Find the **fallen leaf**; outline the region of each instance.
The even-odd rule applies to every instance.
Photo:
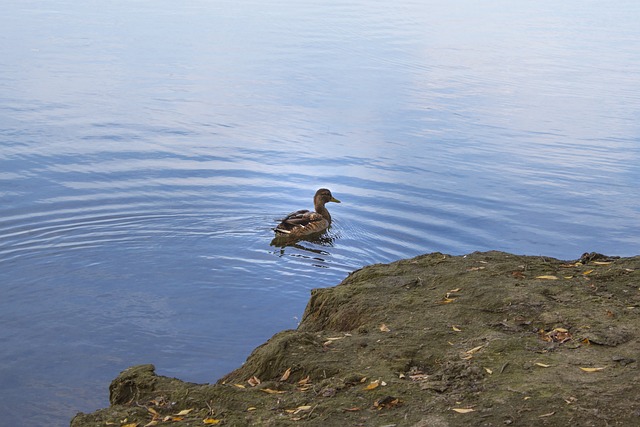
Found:
[[[401,402],[399,399],[392,396],[386,396],[376,400],[374,403],[374,406],[379,409],[386,408],[392,408],[399,405]]]
[[[305,385],[309,383],[310,381],[310,376],[308,376],[298,381],[298,384],[301,385]]]
[[[291,368],[289,367],[284,373],[281,377],[280,380],[281,381],[287,381],[291,373]]]
[[[551,365],[540,363],[535,363],[535,365],[541,367],[545,368],[549,368]]]
[[[385,324],[381,324],[379,328],[381,330],[379,331],[386,332],[390,332],[390,330]]]
[[[207,418],[202,420],[204,424],[212,425],[216,425],[221,423],[221,419]]]
[[[591,368],[584,367],[580,367],[581,370],[585,372],[596,372],[601,371],[605,369],[605,367]]]
[[[234,384],[235,387],[245,389],[246,387],[244,385],[240,384]]]
[[[262,391],[269,394],[282,394],[286,393],[286,391],[278,390],[274,390],[269,388],[265,388],[263,389],[259,389]]]
[[[453,289],[448,292],[450,293],[457,293],[461,291],[461,288],[455,288],[457,289]]]
[[[588,270],[582,273],[585,276],[590,274],[595,271],[592,269],[590,270]]]
[[[452,408],[452,410],[458,413],[467,413],[474,412],[475,410],[471,408]]]
[[[485,370],[488,374],[492,374],[494,372],[489,368],[484,367],[486,368],[484,368]]]
[[[605,262],[603,261],[593,261],[592,264],[599,265],[609,265],[613,263],[612,261]]]
[[[558,280],[558,277],[553,275],[540,275],[542,276],[537,276],[536,279],[549,280]]]
[[[577,263],[567,264],[561,264],[560,267],[563,268],[569,268],[576,267],[582,265],[580,262],[575,262]]]
[[[451,303],[455,301],[455,299],[445,297],[440,303],[443,304],[447,304]]]
[[[376,381],[373,381],[365,387],[364,386],[364,390],[373,390],[377,388],[380,384],[380,381],[378,380],[374,380]]]
[[[137,423],[131,423],[123,425],[120,427],[138,427],[139,424]]]
[[[544,341],[551,342],[557,342],[561,344],[566,342],[572,339],[572,335],[567,329],[563,328],[556,328],[551,331],[547,333],[543,330],[540,330],[541,337]]]
[[[147,410],[152,414],[155,416],[159,416],[159,414],[154,408],[148,407]]]
[[[189,409],[187,409],[183,410],[176,414],[176,416],[183,416],[189,414],[192,410],[193,412],[193,408]]]
[[[481,345],[476,347],[475,347],[465,352],[467,354],[473,354],[477,352],[483,348],[484,346],[485,345]]]
[[[539,416],[539,418],[548,417],[552,416],[556,413],[554,412],[556,411],[545,414]]]
[[[248,410],[246,411],[253,411],[258,409],[255,407],[250,407],[246,409]]]
[[[253,387],[254,387],[260,384],[261,383],[260,379],[258,379],[254,374],[249,380],[248,378],[247,383]]]
[[[460,329],[454,325],[453,324],[452,329],[453,331],[457,332],[461,332],[461,329]]]

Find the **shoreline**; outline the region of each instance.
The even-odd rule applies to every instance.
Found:
[[[313,290],[298,329],[281,331],[253,351],[245,363],[213,384],[196,384],[156,375],[153,365],[139,365],[123,371],[110,385],[110,407],[88,414],[78,413],[71,422],[71,427],[116,426],[288,425],[335,426],[353,425],[438,426],[499,425],[635,425],[640,424],[640,396],[634,389],[640,379],[637,358],[640,353],[640,256],[620,258],[591,253],[572,261],[491,251],[455,256],[433,253],[391,263],[371,265],[353,272],[338,286]]]

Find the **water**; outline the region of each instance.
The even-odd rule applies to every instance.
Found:
[[[123,368],[140,363],[155,363],[158,373],[196,382],[211,382],[238,366],[254,348],[277,331],[297,325],[312,288],[336,285],[354,268],[435,251],[456,254],[493,249],[574,259],[587,250],[625,256],[640,254],[640,158],[640,3],[630,0],[608,4],[592,1],[485,2],[361,1],[128,1],[98,2],[5,0],[0,21],[0,408],[2,425],[65,425],[77,411],[89,411],[108,405],[108,384]],[[312,195],[319,187],[328,187],[344,203],[328,205],[335,221],[325,241],[281,248],[271,246],[273,220],[295,209],[312,208]]]

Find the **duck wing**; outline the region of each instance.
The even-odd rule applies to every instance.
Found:
[[[275,229],[276,232],[288,234],[297,228],[305,228],[310,224],[324,220],[324,218],[318,213],[307,210],[300,210],[291,213],[285,217]]]

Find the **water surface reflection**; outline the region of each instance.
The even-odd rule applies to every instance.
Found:
[[[209,383],[238,366],[253,348],[279,330],[296,327],[312,288],[338,284],[353,269],[434,251],[456,254],[492,249],[573,259],[588,250],[624,256],[640,253],[640,201],[635,196],[639,183],[640,3],[629,0],[608,4],[593,2],[523,2],[343,1],[214,2],[197,0],[181,6],[169,0],[113,1],[107,9],[92,2],[7,1],[0,22],[8,41],[0,47],[0,213],[0,410],[7,425],[66,425],[75,411],[107,406],[107,384],[120,370],[137,363],[155,363],[160,374]],[[320,187],[329,187],[342,201],[327,235],[295,242],[274,242],[273,218],[290,210]]]

